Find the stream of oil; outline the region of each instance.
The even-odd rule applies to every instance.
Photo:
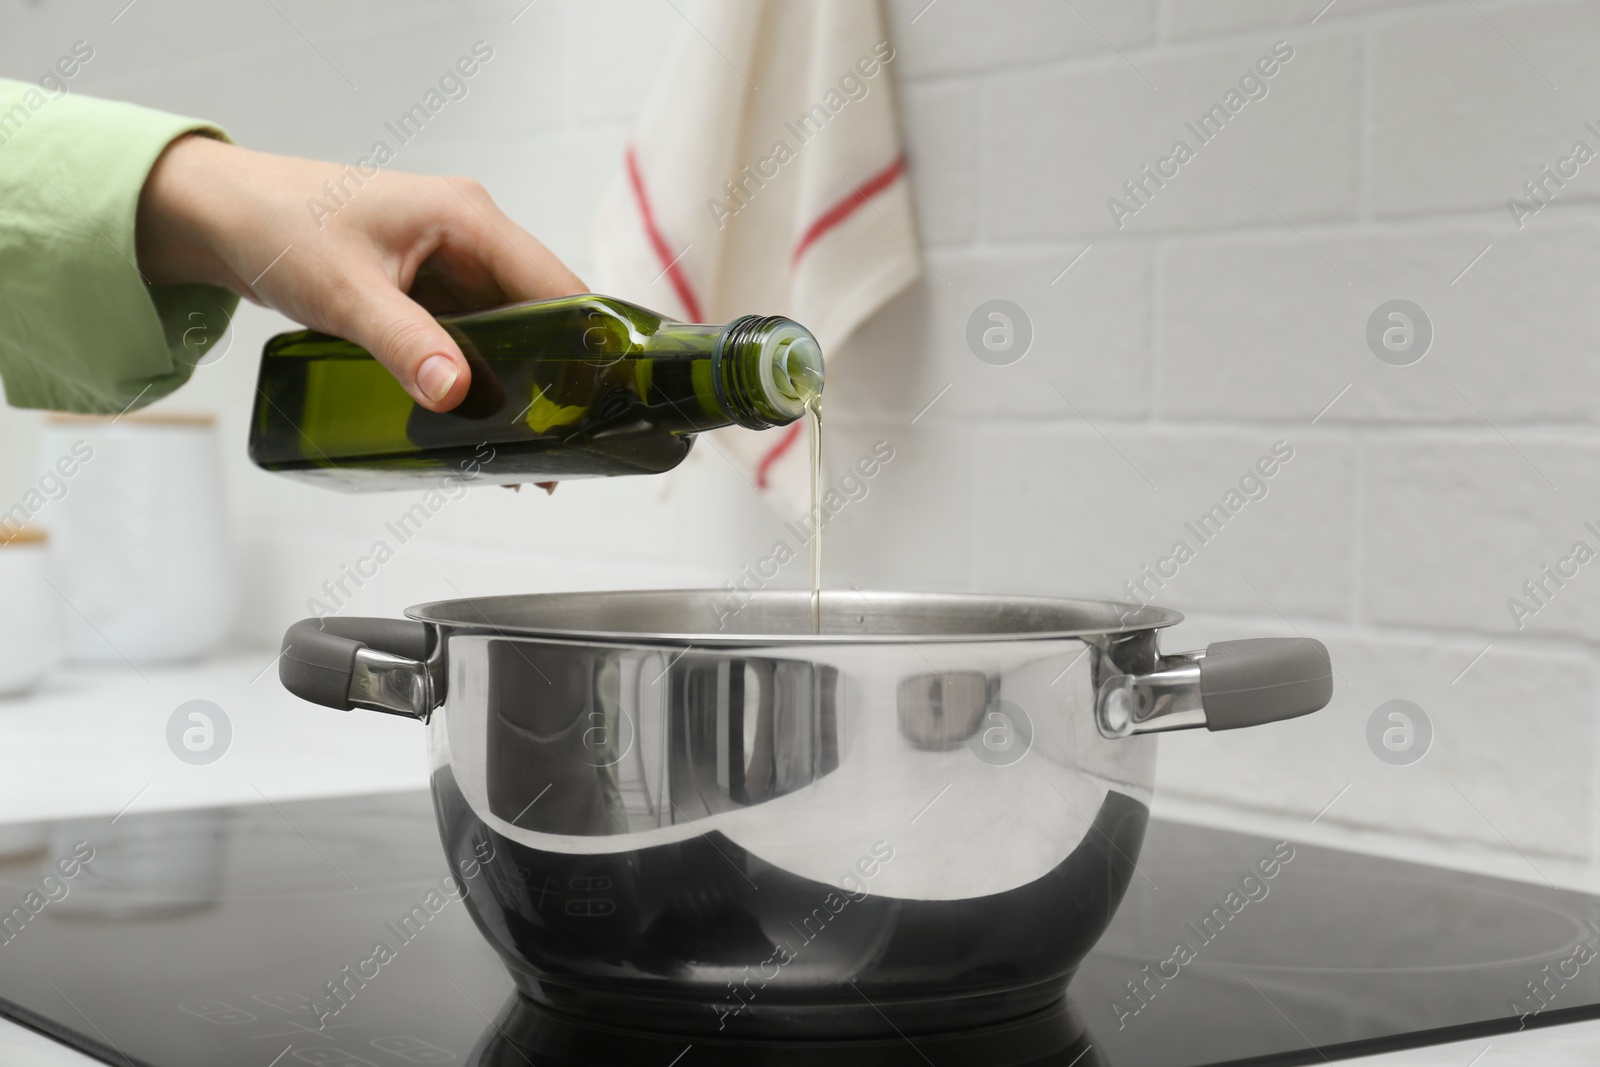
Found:
[[[808,427],[812,533],[811,540],[811,611],[812,633],[821,634],[821,606],[820,599],[822,564],[822,546],[820,482],[822,442],[822,419],[820,411],[821,397],[817,394],[806,404]]]

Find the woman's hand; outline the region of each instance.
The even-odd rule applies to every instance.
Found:
[[[466,394],[471,372],[458,346],[428,312],[467,309],[585,292],[585,285],[543,245],[504,215],[480,185],[470,179],[429,177],[382,171],[369,178],[347,166],[257,153],[203,136],[185,136],[168,147],[148,176],[138,207],[137,250],[140,270],[151,284],[209,283],[278,310],[312,328],[351,340],[372,352],[419,403],[437,412],[454,408]]]

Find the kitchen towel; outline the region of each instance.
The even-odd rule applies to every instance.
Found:
[[[602,290],[690,322],[723,322],[747,313],[786,315],[813,329],[832,368],[841,345],[868,317],[918,276],[921,264],[899,136],[891,72],[894,56],[878,0],[701,0],[673,5],[684,19],[599,212],[596,256]],[[803,421],[777,431],[718,430],[712,442],[784,517],[807,514],[810,494]]]

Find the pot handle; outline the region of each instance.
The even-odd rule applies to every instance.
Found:
[[[427,720],[434,707],[434,684],[427,662],[430,653],[431,629],[425,623],[397,619],[329,617],[306,619],[292,625],[284,636],[278,674],[284,687],[304,700],[345,711],[357,706]]]
[[[1233,729],[1289,719],[1314,712],[1327,705],[1332,696],[1332,664],[1324,644],[1309,638],[1261,638],[1214,643],[1204,651],[1166,656],[1157,670],[1142,674],[1122,674],[1107,679],[1100,688],[1096,710],[1097,725],[1104,736],[1116,738],[1142,733],[1202,727],[1212,730]]]

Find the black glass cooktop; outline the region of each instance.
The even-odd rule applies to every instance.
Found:
[[[1153,821],[1132,887],[1112,926],[1055,1009],[991,1029],[907,1041],[886,1020],[882,1039],[753,1044],[635,1032],[622,1017],[605,1027],[558,1018],[521,1001],[459,902],[442,890],[447,872],[426,794],[415,793],[69,821],[38,827],[0,826],[0,1012],[121,1067],[301,1067],[402,1067],[416,1064],[693,1067],[821,1064],[1016,1067],[1183,1067],[1230,1064],[1299,1064],[1600,1015],[1600,898],[1309,846]],[[345,990],[346,1007],[319,1029],[311,1002],[328,997],[331,984]]]

